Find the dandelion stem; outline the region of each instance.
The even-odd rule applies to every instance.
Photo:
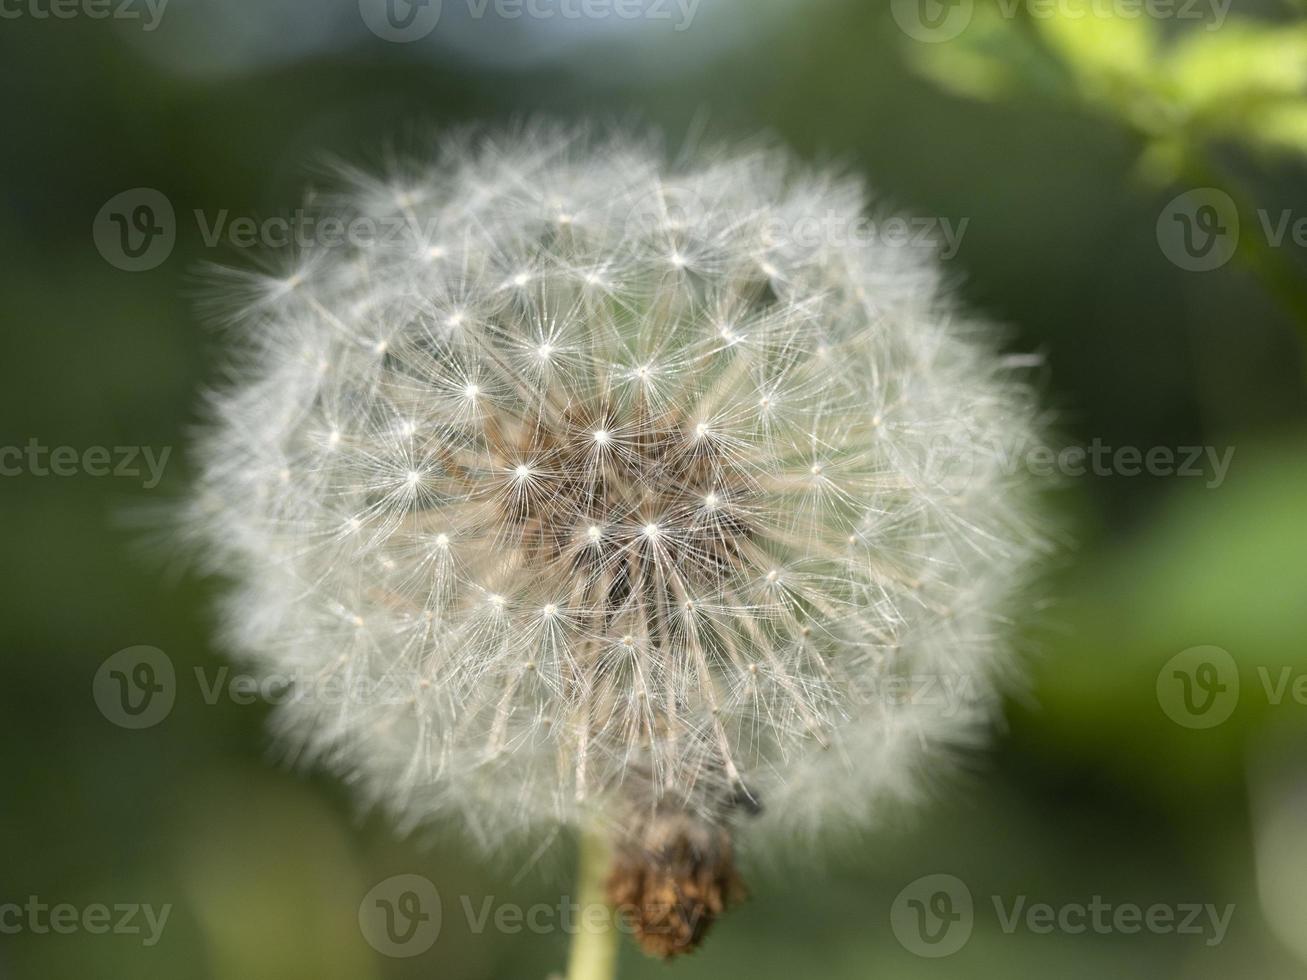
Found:
[[[571,941],[566,980],[615,980],[617,967],[619,933],[615,926],[613,912],[606,901],[606,878],[612,861],[612,849],[607,839],[596,833],[582,832],[577,883],[578,919]]]

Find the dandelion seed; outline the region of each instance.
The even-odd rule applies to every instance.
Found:
[[[854,180],[807,175],[781,152],[755,151],[666,167],[647,145],[618,138],[592,142],[537,126],[521,136],[450,148],[425,179],[366,186],[337,213],[441,229],[443,244],[393,250],[310,248],[294,277],[243,309],[250,346],[234,363],[199,448],[194,514],[211,566],[237,582],[224,609],[227,637],[261,674],[320,673],[378,685],[403,682],[414,697],[405,705],[294,697],[277,708],[277,729],[301,756],[331,767],[409,826],[448,817],[465,820],[486,848],[563,825],[608,838],[617,850],[612,894],[640,908],[661,894],[690,895],[686,915],[705,925],[731,899],[735,842],[872,825],[890,800],[913,799],[948,752],[986,730],[1000,681],[1013,673],[1003,638],[1039,545],[1026,478],[1004,463],[1037,440],[1035,400],[980,323],[961,314],[929,259],[870,244],[811,244],[777,231],[760,261],[756,228],[792,228],[796,216],[854,212],[864,193]],[[954,676],[977,696],[950,708],[882,697],[887,686],[912,676]],[[701,929],[676,948],[640,920],[636,937],[660,955],[692,949]]]

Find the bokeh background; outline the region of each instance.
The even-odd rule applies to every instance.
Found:
[[[554,906],[570,888],[571,841],[483,865],[453,836],[399,839],[381,818],[357,814],[341,786],[269,762],[264,701],[205,695],[230,675],[212,640],[211,585],[189,575],[154,524],[187,486],[186,437],[223,342],[195,310],[204,263],[250,263],[248,251],[204,239],[216,216],[266,218],[296,207],[328,156],[372,166],[456,123],[544,114],[660,128],[671,149],[770,133],[808,159],[867,174],[881,206],[965,229],[948,267],[970,304],[1010,328],[1009,349],[1044,355],[1040,378],[1064,445],[1234,451],[1222,474],[1205,454],[1195,475],[1066,474],[1046,500],[1061,544],[1020,627],[1033,682],[1009,704],[1007,725],[929,807],[823,856],[799,850],[748,869],[753,893],[694,958],[667,968],[624,950],[623,977],[1307,977],[1307,680],[1307,564],[1307,28],[1301,3],[1030,3],[977,0],[718,0],[655,6],[636,18],[542,16],[448,0],[425,36],[400,43],[370,28],[384,9],[354,0],[204,0],[73,2],[51,17],[49,0],[3,0],[0,21],[0,447],[142,447],[171,452],[157,487],[141,476],[45,475],[12,453],[0,485],[0,903],[172,906],[161,935],[42,931],[26,911],[0,918],[0,978],[543,979],[565,962],[561,929],[475,927],[484,908]],[[399,873],[426,876],[444,899],[439,940],[412,958],[383,955],[360,930],[358,907],[369,890]],[[97,672],[115,652],[144,644],[164,651],[176,670],[172,709],[148,729],[122,728],[93,698]],[[1192,933],[1171,928],[1005,928],[998,905],[1149,907],[1234,906],[1219,942],[1204,912]],[[920,956],[891,911],[906,887],[938,873],[974,898],[969,935],[949,957]],[[175,210],[175,231],[138,272],[103,238],[105,204],[137,187],[157,190]]]

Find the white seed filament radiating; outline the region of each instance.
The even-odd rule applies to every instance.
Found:
[[[633,808],[674,807],[720,822],[745,805],[779,824],[809,829],[839,819],[863,821],[883,796],[911,797],[936,746],[964,740],[987,720],[1004,670],[1009,600],[1037,546],[1020,477],[1002,462],[1033,437],[1029,391],[993,351],[984,325],[967,320],[947,301],[931,258],[888,246],[802,242],[783,233],[805,214],[860,214],[864,198],[857,183],[798,171],[777,153],[733,155],[669,172],[646,147],[618,140],[582,151],[572,138],[536,129],[528,137],[448,150],[441,163],[391,182],[360,176],[341,210],[410,230],[376,247],[313,251],[276,279],[233,276],[252,350],[232,371],[238,381],[213,397],[214,423],[199,450],[202,474],[195,512],[212,564],[238,582],[224,610],[229,643],[264,670],[292,676],[305,691],[277,711],[279,730],[297,758],[327,762],[413,823],[454,812],[487,844],[553,821],[621,823]],[[945,709],[895,695],[904,677],[945,677],[968,698]],[[363,695],[316,697],[324,686]]]

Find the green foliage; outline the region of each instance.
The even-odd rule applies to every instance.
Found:
[[[955,94],[986,100],[1032,92],[1076,103],[1124,124],[1144,140],[1143,170],[1149,177],[1163,184],[1184,174],[1192,156],[1212,141],[1235,141],[1257,150],[1307,155],[1307,24],[1276,25],[1236,19],[1192,24],[1172,39],[1164,38],[1157,19],[1113,13],[1082,0],[1034,15],[1025,7],[989,3],[977,9],[968,28],[945,44],[911,45],[909,56],[919,72]]]
[[[487,906],[493,911],[556,904],[568,885],[573,856],[565,845],[506,856],[488,868],[458,841],[397,838],[379,818],[361,822],[329,780],[313,780],[268,761],[267,704],[209,703],[205,691],[244,670],[212,649],[211,587],[136,556],[140,531],[121,526],[138,508],[160,509],[185,481],[181,450],[198,389],[216,378],[211,349],[227,338],[204,331],[191,307],[204,262],[247,262],[203,243],[193,209],[211,223],[223,208],[233,219],[297,202],[305,162],[324,152],[369,164],[371,148],[471,118],[510,119],[534,111],[622,119],[634,111],[670,132],[675,146],[699,111],[711,135],[772,131],[811,158],[829,154],[866,174],[890,206],[971,221],[951,275],[961,276],[975,305],[1014,328],[1010,349],[1048,353],[1048,400],[1069,440],[1122,446],[1238,445],[1227,481],[1089,475],[1068,480],[1052,505],[1073,544],[1049,593],[1021,613],[1037,676],[1009,707],[1012,728],[975,757],[970,777],[942,781],[938,798],[897,825],[812,863],[801,845],[780,856],[746,855],[750,900],[724,920],[699,954],[671,967],[623,950],[625,980],[919,977],[1306,977],[1307,838],[1301,794],[1278,807],[1266,789],[1268,767],[1300,787],[1307,752],[1307,699],[1271,700],[1262,677],[1307,677],[1307,394],[1284,318],[1247,277],[1185,273],[1167,264],[1153,226],[1167,190],[1122,190],[1139,148],[1112,133],[1142,133],[1153,180],[1173,171],[1188,149],[1238,135],[1239,145],[1302,161],[1305,131],[1300,28],[1227,21],[1220,30],[1154,30],[1138,22],[1052,39],[1057,26],[976,2],[975,16],[962,36],[938,45],[906,42],[913,64],[966,99],[943,99],[907,71],[904,38],[883,4],[844,0],[794,4],[794,16],[758,40],[698,61],[690,48],[717,28],[680,33],[650,52],[670,67],[645,75],[631,49],[603,34],[566,64],[505,72],[442,49],[377,43],[220,75],[178,74],[159,61],[198,11],[234,11],[244,32],[282,6],[265,0],[170,5],[163,28],[151,35],[114,30],[112,21],[4,20],[0,80],[14,96],[5,107],[0,444],[176,447],[163,485],[146,492],[138,480],[13,476],[0,479],[0,901],[174,904],[163,939],[151,949],[137,935],[0,934],[0,976],[29,979],[543,978],[566,962],[566,935],[472,925]],[[1227,939],[1209,949],[1199,936],[1006,932],[991,902],[1089,901],[1238,903]],[[145,184],[167,193],[179,212],[178,249],[163,267],[132,275],[110,267],[96,252],[89,230],[97,209],[113,194]],[[923,959],[904,949],[891,930],[891,904],[905,885],[924,873],[948,872],[965,880],[979,910],[967,948],[944,960]],[[101,715],[91,682],[106,657],[131,644],[154,644],[174,659],[180,684],[174,713],[152,730],[128,731]],[[439,941],[422,956],[391,959],[369,946],[356,921],[365,892],[391,875],[419,873],[439,886],[445,909]],[[1234,659],[1244,688],[1229,719],[1205,731],[1177,726],[1162,710],[1155,690],[1160,669],[1192,646],[1221,646]],[[1275,175],[1284,205],[1300,217],[1306,200],[1301,166]],[[721,4],[731,25],[753,25],[756,0]],[[1276,183],[1249,172],[1250,191],[1274,200]],[[311,3],[314,23],[357,4]],[[196,31],[197,44],[221,50],[231,40]]]

